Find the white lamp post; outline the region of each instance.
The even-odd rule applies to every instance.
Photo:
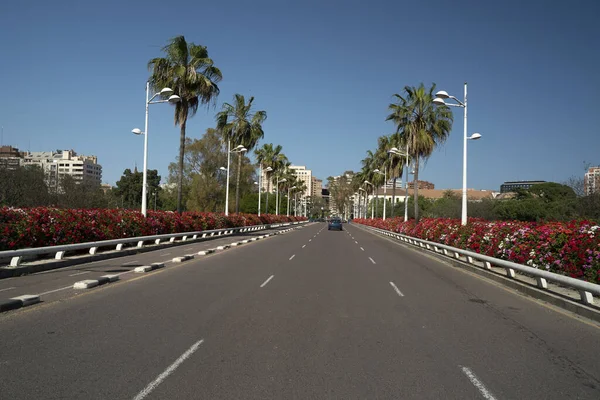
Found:
[[[146,217],[147,213],[147,169],[148,147],[148,128],[149,104],[168,103],[175,104],[182,99],[178,96],[173,94],[173,90],[169,88],[163,88],[160,92],[155,94],[149,99],[149,93],[150,85],[148,81],[146,84],[146,94],[145,117],[145,128],[143,132],[138,128],[133,129],[132,132],[137,135],[144,135],[144,150],[143,173],[143,180],[141,213]],[[162,96],[169,96],[167,100],[152,101],[159,95]]]
[[[231,144],[229,139],[228,141],[228,150],[227,165],[226,190],[225,213],[226,216],[230,215],[229,214],[228,210],[229,190],[230,168],[230,157],[231,153],[242,153],[248,150],[243,145],[239,145],[233,149],[231,149]]]
[[[387,176],[386,171],[387,173],[387,168],[384,167],[384,172],[382,172],[378,169],[376,169],[372,172],[382,175],[384,175],[384,193],[383,212],[383,220],[387,219],[386,218],[386,214],[387,190]]]
[[[365,213],[367,213],[368,209],[368,200],[367,202],[368,197],[368,193],[365,189],[365,197],[366,201],[365,206]],[[372,192],[374,195],[374,185],[370,182],[366,180],[365,179],[364,184],[369,185],[372,187]],[[374,217],[374,214],[373,199],[371,199],[371,204],[372,208],[371,219],[375,218]],[[364,216],[367,217],[367,215]]]
[[[289,217],[290,198],[290,192],[292,189],[296,189],[296,186],[291,186],[293,187],[288,188],[287,205],[287,216]]]
[[[406,151],[407,152],[403,152],[399,150],[395,147],[391,148],[388,152],[390,154],[394,154],[400,156],[405,157],[406,161],[405,167],[406,171],[405,192],[405,198],[404,202],[405,210],[404,223],[408,220],[408,169],[408,144],[407,142]]]
[[[261,171],[260,175],[259,194],[258,217],[259,216],[261,215],[261,202],[262,192],[261,194],[263,182],[262,179],[262,163],[260,166]],[[272,167],[268,167],[264,170],[266,176],[269,172],[273,171]],[[267,207],[266,212],[268,215],[268,198],[269,194],[267,191],[267,201],[266,203]]]
[[[281,179],[277,178],[276,183],[276,215],[279,215],[279,183],[282,183],[287,181],[287,179],[285,178]]]
[[[450,95],[445,91],[439,91],[436,93],[436,97],[433,101],[434,104],[439,105],[443,105],[457,107],[462,107],[464,111],[464,120],[463,151],[463,181],[462,202],[461,225],[467,225],[467,140],[476,140],[482,137],[478,132],[469,137],[467,135],[467,84],[465,81],[464,86],[464,100],[462,101],[455,97]],[[443,100],[449,98],[454,100],[459,104],[447,103]]]

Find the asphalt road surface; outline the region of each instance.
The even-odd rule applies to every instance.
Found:
[[[494,283],[452,267],[354,226],[345,224],[343,232],[328,231],[326,224],[318,223],[284,234],[95,289],[64,299],[0,314],[0,399],[446,399],[600,399],[600,327],[517,294]]]

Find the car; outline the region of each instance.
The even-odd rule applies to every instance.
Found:
[[[328,229],[329,230],[338,230],[342,231],[343,230],[342,225],[342,220],[339,218],[333,218],[329,220]]]

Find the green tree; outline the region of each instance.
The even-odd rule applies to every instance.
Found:
[[[263,170],[271,168],[271,172],[267,174],[267,193],[271,194],[271,184],[275,175],[288,163],[288,159],[282,151],[282,146],[280,145],[275,146],[271,143],[264,144],[261,148],[255,150],[255,154],[259,165],[262,165]],[[271,210],[269,207],[269,194],[266,198],[266,210]]]
[[[14,170],[3,167],[0,167],[0,206],[27,207],[46,206],[51,204],[52,200],[43,170],[37,166],[29,166],[25,167],[20,167]]]
[[[123,208],[136,208],[141,207],[143,180],[143,172],[137,170],[137,167],[133,172],[129,169],[125,169],[120,179],[116,182],[116,186],[113,190],[113,194],[122,201],[119,202]],[[149,200],[153,192],[160,192],[160,182],[161,178],[158,174],[158,170],[147,170],[147,186],[148,184],[147,195]]]
[[[171,87],[181,99],[175,106],[175,125],[180,126],[180,142],[178,164],[177,199],[177,212],[183,212],[183,189],[184,159],[186,139],[186,127],[188,116],[194,116],[200,104],[207,105],[215,101],[219,93],[217,83],[222,80],[222,73],[214,64],[213,60],[209,58],[207,47],[191,43],[187,43],[184,36],[178,36],[171,39],[169,44],[162,48],[165,54],[165,58],[155,58],[149,61],[148,67],[152,72],[149,82],[154,90],[158,91],[165,87]]]
[[[222,111],[217,114],[217,128],[223,132],[224,139],[230,143],[233,142],[236,146],[241,144],[249,151],[253,149],[264,136],[264,132],[262,126],[267,117],[266,111],[253,111],[252,106],[255,97],[250,97],[247,104],[243,95],[235,94],[233,104],[223,103]],[[238,151],[238,171],[236,179],[235,211],[239,214],[240,174],[243,154]]]
[[[391,112],[386,119],[393,122],[396,126],[396,131],[404,136],[408,146],[408,153],[414,160],[414,198],[418,198],[418,177],[420,160],[428,158],[436,147],[446,140],[451,130],[453,118],[452,114],[448,106],[434,106],[433,102],[435,87],[435,83],[427,90],[422,83],[417,87],[404,86],[404,96],[395,93],[396,102],[389,105],[388,109]],[[419,217],[418,202],[414,202],[414,217],[418,223]]]

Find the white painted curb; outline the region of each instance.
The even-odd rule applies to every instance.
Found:
[[[22,302],[23,307],[31,305],[40,302],[40,296],[38,295],[23,295],[12,298],[10,299],[13,300],[17,300]]]
[[[97,286],[98,286],[99,283],[98,280],[83,280],[85,281],[80,281],[75,283],[73,286],[74,289],[84,289],[91,288]]]

